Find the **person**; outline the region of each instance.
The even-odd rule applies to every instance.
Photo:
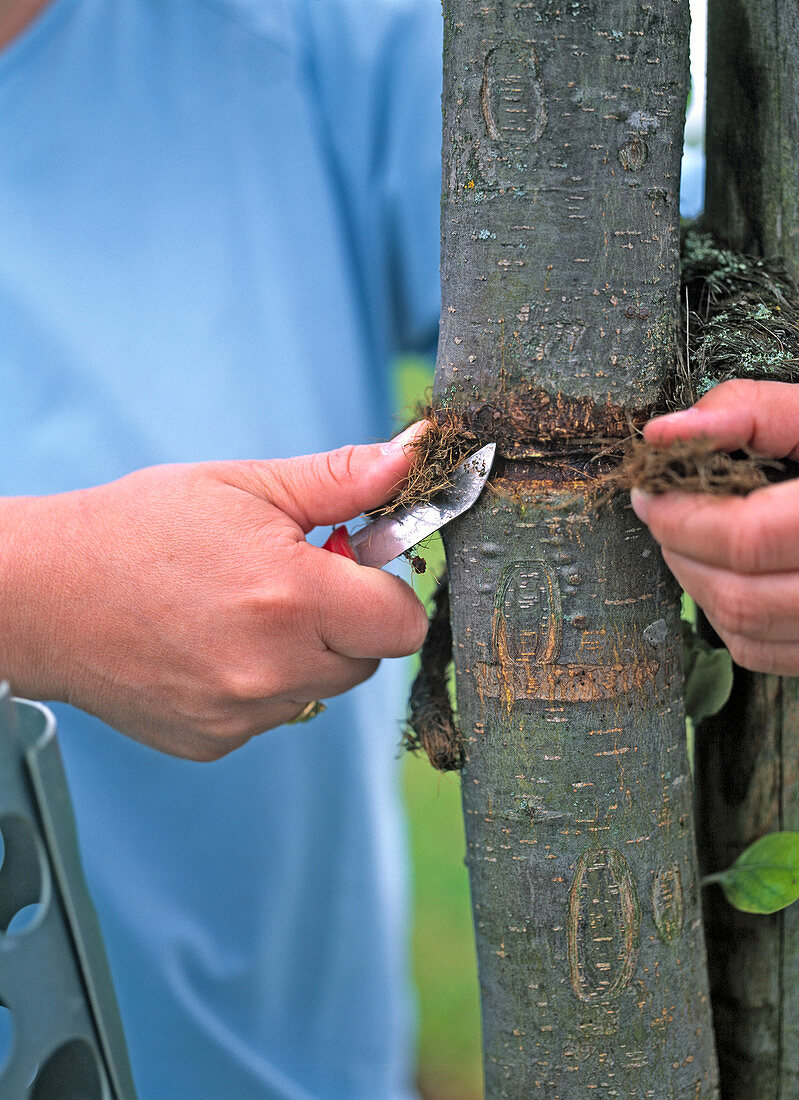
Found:
[[[0,606],[4,623],[0,661],[16,692],[54,702],[86,871],[106,942],[140,1100],[406,1099],[413,1095],[413,1009],[407,971],[406,866],[396,783],[405,673],[389,660],[372,677],[377,657],[412,652],[425,632],[420,604],[404,581],[320,550],[330,525],[386,498],[408,469],[407,438],[384,448],[372,441],[391,436],[389,363],[398,350],[432,352],[437,337],[440,163],[441,12],[438,0],[14,0],[0,12],[0,515]],[[328,709],[306,725],[283,725],[320,697]]]
[[[634,489],[631,494],[633,508],[660,544],[665,561],[680,584],[697,602],[737,663],[752,670],[783,675],[799,675],[799,480],[789,479],[758,490],[744,497],[722,497],[674,492],[656,496]],[[710,439],[721,449],[747,448],[772,458],[799,460],[799,389],[795,384],[738,379],[725,382],[710,390],[693,407],[651,420],[643,432],[646,441],[664,446],[678,439]]]
[[[437,329],[441,26],[438,0],[9,0],[0,13],[0,446],[0,603],[4,624],[0,660],[20,693],[69,700],[55,705],[89,883],[102,921],[141,1100],[373,1097],[402,1100],[412,1095],[412,1011],[406,973],[404,856],[395,787],[396,716],[402,712],[397,669],[386,666],[347,695],[329,695],[373,671],[376,656],[413,649],[424,632],[417,603],[396,579],[325,554],[303,539],[311,524],[336,522],[388,494],[407,468],[405,446],[334,451],[339,444],[389,435],[387,364],[396,349],[432,350]],[[698,565],[717,509],[744,505],[635,499],[677,570]],[[772,535],[789,528],[790,496],[779,486],[744,501]],[[790,568],[768,574],[734,558],[713,564],[738,578],[790,582]],[[317,696],[328,696],[328,709],[308,726],[280,726]],[[680,507],[694,509],[696,545],[680,544]],[[766,498],[782,507],[782,526],[768,527],[755,502]],[[780,626],[783,601],[772,599],[762,634]],[[650,426],[650,437],[679,430],[675,420]],[[326,454],[293,462],[298,451]]]

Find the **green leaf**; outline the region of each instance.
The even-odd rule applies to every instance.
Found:
[[[680,613],[682,621],[691,624],[695,632],[698,618],[698,611],[696,603],[684,590],[681,594],[681,611]]]
[[[687,714],[695,724],[720,711],[729,699],[733,684],[733,664],[729,653],[725,648],[715,649],[684,625],[685,708]]]
[[[745,912],[767,914],[780,910],[799,899],[799,832],[782,831],[769,834],[757,840],[742,853],[731,867],[717,875],[709,876],[708,881],[718,881],[731,905]]]

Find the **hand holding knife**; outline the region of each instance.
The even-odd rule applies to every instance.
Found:
[[[472,507],[479,497],[491,471],[497,446],[492,443],[485,446],[457,466],[453,472],[451,484],[429,501],[402,508],[393,513],[369,522],[351,535],[345,526],[335,528],[323,548],[349,558],[362,565],[380,568],[423,540]]]

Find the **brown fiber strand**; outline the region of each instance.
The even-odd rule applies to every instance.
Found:
[[[452,637],[449,614],[449,594],[446,578],[439,586],[435,595],[429,631],[422,650],[420,667],[411,690],[408,725],[403,738],[403,747],[413,752],[424,750],[433,766],[441,771],[459,770],[463,765],[463,738],[454,718],[448,687],[448,671],[452,658]]]
[[[415,407],[411,421],[426,420],[429,424],[424,434],[408,447],[412,461],[409,477],[396,496],[386,505],[370,514],[381,515],[393,514],[400,508],[428,501],[452,484],[452,473],[457,465],[482,445],[475,434],[469,427],[464,417],[452,411],[426,403],[421,402]]]

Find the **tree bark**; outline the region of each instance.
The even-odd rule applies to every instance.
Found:
[[[705,220],[718,237],[742,251],[770,257],[782,256],[794,279],[799,279],[799,127],[795,108],[799,98],[799,14],[793,0],[710,0],[708,18],[707,179]],[[705,910],[712,994],[723,1095],[758,1100],[799,1099],[799,913],[796,905],[770,917],[746,915],[730,908],[716,886],[706,893]],[[799,830],[799,679],[758,675],[736,668],[734,696],[721,714],[703,724],[697,735],[697,778],[700,855],[706,873],[727,867],[748,844],[765,833],[780,829]]]
[[[688,5],[684,2],[445,0],[444,151],[442,325],[435,389],[440,400],[469,416],[484,437],[497,439],[501,457],[489,491],[447,534],[459,709],[468,753],[463,792],[483,1008],[485,1077],[487,1097],[713,1097],[718,1092],[696,877],[690,776],[687,768],[676,590],[651,541],[624,500],[598,509],[591,491],[596,453],[650,412],[674,363],[678,296],[678,185],[688,67]]]

